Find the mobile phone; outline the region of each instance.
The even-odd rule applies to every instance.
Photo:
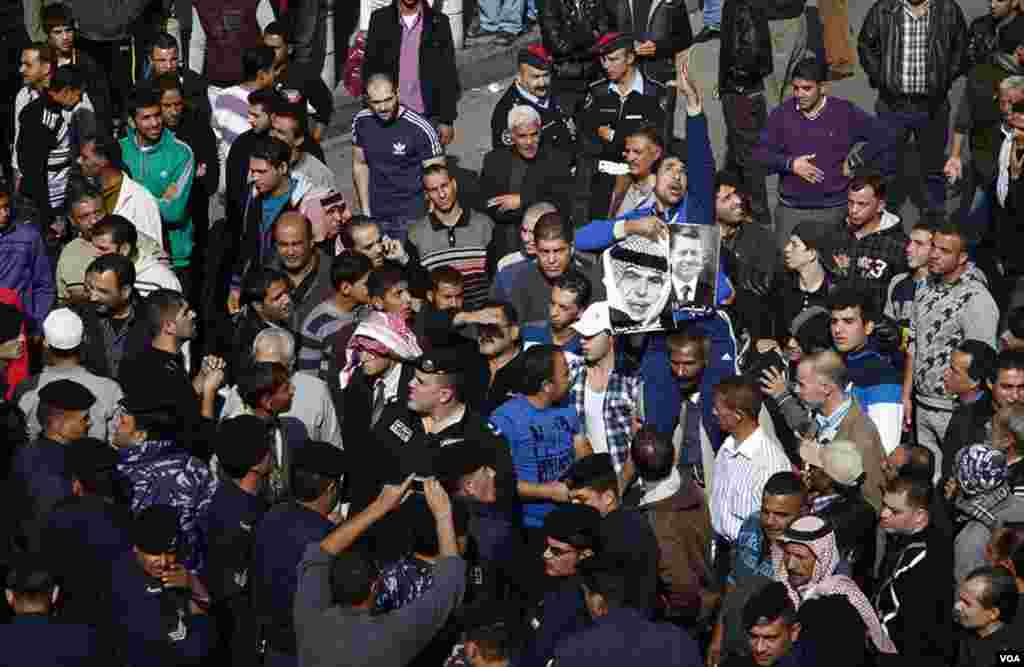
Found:
[[[412,483],[410,488],[413,493],[424,494],[424,483],[427,478],[422,476],[414,476]]]

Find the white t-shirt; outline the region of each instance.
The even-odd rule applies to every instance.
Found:
[[[586,428],[587,435],[591,443],[594,453],[607,453],[608,449],[603,411],[605,392],[597,392],[585,385],[584,404]]]

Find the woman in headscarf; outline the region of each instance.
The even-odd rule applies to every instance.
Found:
[[[868,636],[879,653],[897,653],[896,647],[884,631],[870,602],[852,579],[847,576],[835,574],[840,558],[832,526],[826,521],[816,516],[805,516],[794,521],[777,542],[771,546],[775,579],[782,582],[798,610],[805,601],[828,595],[843,595],[856,610],[865,624]]]
[[[971,571],[986,564],[986,547],[997,524],[1024,520],[1024,499],[1013,495],[1007,483],[1007,458],[1004,452],[979,443],[960,449],[956,454],[955,485],[947,485],[947,495],[952,497],[956,513],[956,524],[959,528],[954,541],[954,572],[958,583]]]

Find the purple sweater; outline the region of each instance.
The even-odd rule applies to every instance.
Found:
[[[812,120],[800,113],[793,98],[789,98],[772,111],[753,155],[754,160],[767,166],[771,172],[780,174],[779,190],[780,200],[784,205],[794,208],[824,208],[845,205],[849,179],[842,174],[843,164],[853,146],[861,142],[867,142],[861,153],[864,163],[871,163],[894,147],[894,133],[886,124],[845,99],[829,96],[820,115]],[[819,184],[808,183],[791,170],[791,162],[794,158],[814,153],[813,163],[824,172],[824,181]]]

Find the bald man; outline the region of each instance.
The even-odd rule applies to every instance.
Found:
[[[294,332],[299,331],[302,323],[317,305],[334,294],[331,279],[331,258],[314,244],[312,223],[299,212],[285,212],[277,219],[272,230],[272,238],[275,252],[269,266],[285,272],[290,280],[292,308],[289,327]]]

